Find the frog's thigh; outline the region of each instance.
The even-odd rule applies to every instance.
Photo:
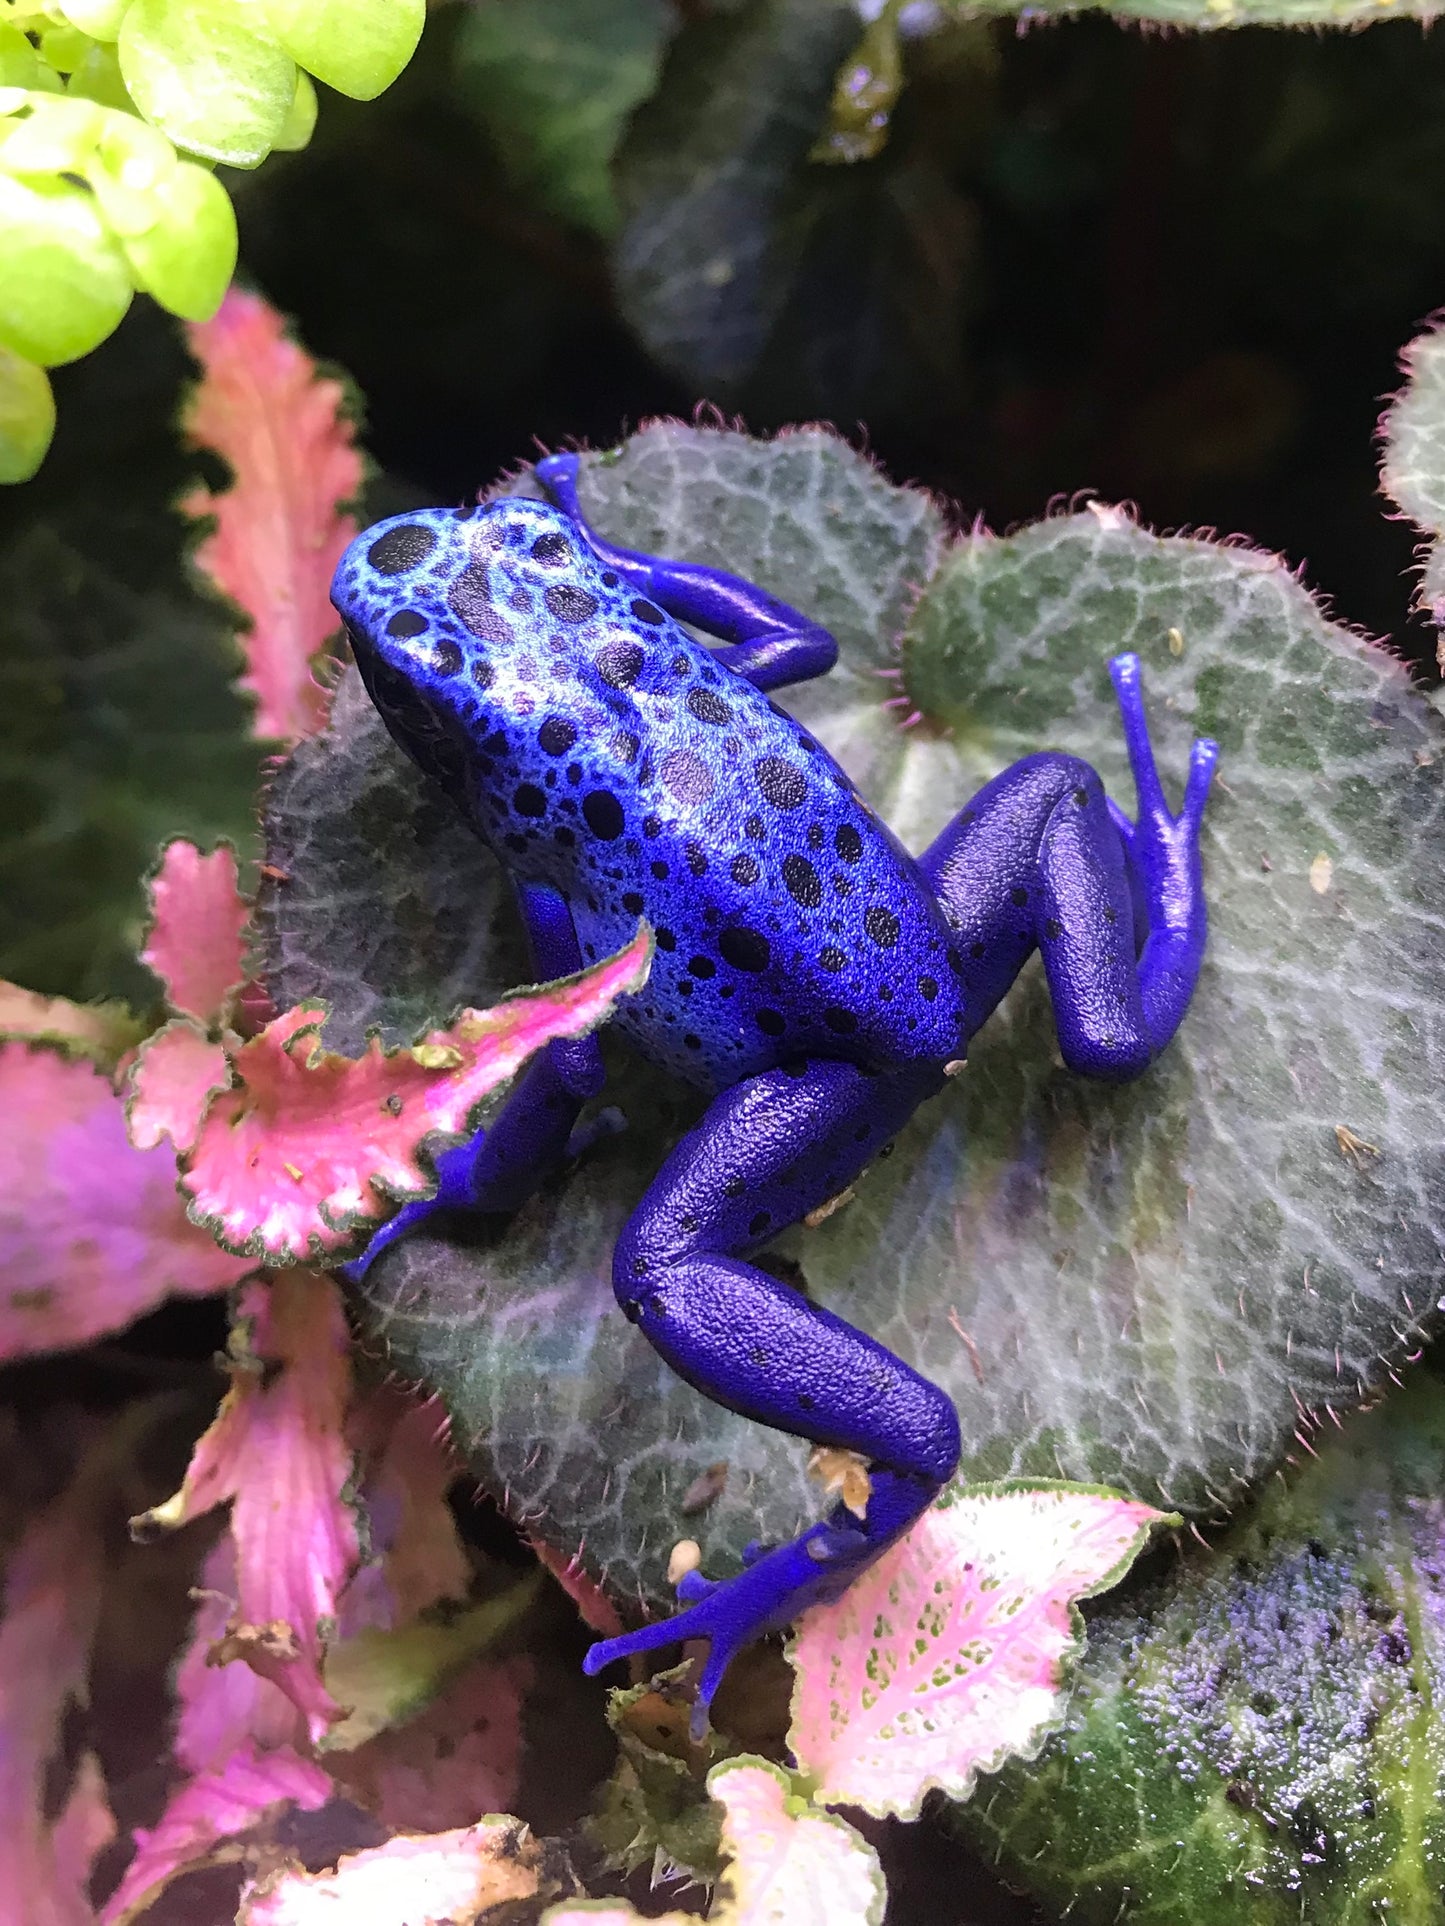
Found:
[[[760,1074],[723,1093],[669,1157],[620,1237],[614,1260],[614,1288],[625,1312],[680,1375],[704,1393],[741,1414],[815,1441],[853,1449],[882,1464],[935,1481],[948,1477],[959,1452],[956,1414],[944,1394],[875,1341],[749,1262],[742,1256],[843,1188],[943,1079],[930,1065],[872,1076],[845,1062],[815,1059]]]

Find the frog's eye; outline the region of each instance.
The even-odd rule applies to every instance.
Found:
[[[437,544],[437,536],[434,530],[420,523],[409,523],[387,529],[367,550],[367,563],[379,574],[393,576],[413,569],[430,556]]]

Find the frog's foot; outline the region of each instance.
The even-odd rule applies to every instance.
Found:
[[[867,1521],[861,1522],[842,1506],[795,1540],[770,1550],[748,1547],[755,1555],[736,1576],[715,1582],[694,1571],[684,1576],[676,1590],[686,1609],[671,1618],[593,1645],[583,1661],[589,1676],[615,1661],[694,1639],[707,1639],[710,1648],[699,1678],[691,1722],[692,1738],[701,1739],[707,1727],[709,1706],[733,1656],[760,1636],[784,1628],[809,1607],[838,1599],[854,1579],[900,1536],[927,1505],[938,1488],[929,1481],[874,1468]]]
[[[435,1161],[439,1187],[435,1196],[406,1203],[376,1231],[367,1245],[357,1258],[336,1267],[340,1275],[352,1284],[359,1284],[379,1256],[392,1245],[411,1233],[438,1212],[465,1209],[473,1206],[473,1174],[483,1133],[479,1132],[474,1138],[441,1153]]]
[[[1139,871],[1152,910],[1158,911],[1180,869],[1195,857],[1206,803],[1219,754],[1218,743],[1205,737],[1193,741],[1184,798],[1177,817],[1169,810],[1156,765],[1143,702],[1141,665],[1138,656],[1129,652],[1113,659],[1109,665],[1123,724],[1126,746],[1137,793],[1139,814],[1137,825],[1111,800],[1110,815]]]
[[[577,491],[577,480],[580,470],[580,457],[574,452],[563,452],[547,456],[535,464],[536,477],[558,507],[571,519],[586,528]]]

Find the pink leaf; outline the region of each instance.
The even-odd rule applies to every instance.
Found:
[[[401,1836],[373,1849],[343,1856],[334,1872],[313,1874],[293,1870],[265,1880],[244,1892],[236,1926],[385,1926],[472,1926],[480,1913],[534,1897],[539,1885],[540,1849],[523,1824],[512,1818],[486,1818],[464,1829],[421,1836]]]
[[[86,1884],[99,1854],[116,1838],[116,1821],[109,1805],[102,1766],[94,1752],[84,1751],[79,1759],[70,1792],[52,1830],[52,1843],[56,1864],[81,1887]]]
[[[249,1748],[233,1756],[220,1771],[202,1774],[184,1784],[170,1801],[154,1829],[136,1831],[137,1853],[101,1915],[101,1926],[124,1926],[147,1908],[170,1881],[183,1872],[239,1859],[244,1853],[244,1835],[278,1807],[290,1805],[311,1812],[326,1804],[332,1795],[331,1781],[320,1767],[285,1750],[261,1754]]]
[[[169,1135],[176,1152],[185,1153],[193,1148],[212,1097],[229,1087],[230,1069],[224,1046],[207,1038],[189,1017],[174,1018],[144,1041],[129,1071],[126,1120],[130,1141],[140,1150],[152,1149]]]
[[[745,1755],[714,1767],[706,1779],[709,1792],[723,1807],[722,1845],[728,1860],[707,1916],[712,1926],[768,1926],[769,1921],[794,1926],[882,1926],[887,1893],[878,1856],[854,1829],[834,1814],[819,1811],[793,1792],[788,1775],[774,1765]],[[649,1926],[644,1916],[625,1905],[564,1902],[543,1914],[542,1926]],[[675,1912],[651,1919],[650,1926],[684,1926],[689,1917]]]
[[[107,1072],[139,1041],[145,1030],[124,1004],[117,1002],[81,1005],[62,997],[46,997],[0,979],[0,1041],[22,1039],[49,1043],[72,1055],[85,1056]]]
[[[359,1556],[356,1521],[345,1494],[352,1474],[352,1453],[344,1438],[343,1421],[351,1384],[348,1332],[336,1284],[327,1276],[296,1270],[246,1288],[232,1340],[232,1384],[212,1425],[196,1446],[182,1488],[167,1502],[131,1522],[138,1535],[176,1528],[228,1498],[233,1501],[231,1528],[236,1547],[236,1609],[211,1657],[218,1665],[240,1660],[280,1687],[306,1718],[309,1737],[316,1743],[342,1713],[322,1684],[321,1663],[341,1592]]]
[[[398,1200],[434,1194],[435,1181],[418,1159],[419,1146],[431,1135],[463,1137],[473,1126],[482,1101],[551,1037],[581,1035],[605,1019],[616,996],[640,989],[650,966],[653,940],[644,927],[626,949],[578,977],[508,998],[487,1012],[466,1011],[449,1030],[433,1032],[415,1048],[386,1051],[374,1037],[359,1061],[324,1051],[319,1040],[325,1009],[303,1005],[278,1018],[231,1057],[235,1087],[212,1101],[193,1152],[183,1167],[183,1183],[194,1199],[193,1214],[228,1245],[279,1262],[328,1258],[355,1245],[357,1229],[374,1227],[387,1213],[383,1192]]]
[[[198,487],[181,505],[190,516],[214,518],[215,528],[195,548],[196,565],[250,621],[242,686],[256,697],[255,734],[289,742],[314,732],[324,722],[328,699],[312,673],[312,661],[338,625],[328,598],[331,575],[357,524],[338,509],[358,494],[363,473],[340,382],[318,376],[313,362],[285,333],[281,317],[258,296],[232,288],[213,320],[189,328],[190,346],[204,373],[187,406],[184,426],[193,442],[222,454],[234,473],[233,487],[219,495]]]
[[[245,976],[243,933],[249,912],[238,891],[236,857],[224,844],[205,857],[190,843],[179,839],[166,845],[158,872],[150,883],[152,927],[141,958],[163,982],[171,1008],[208,1026],[224,1021]]]
[[[934,1507],[833,1605],[815,1607],[803,1616],[788,1652],[796,1672],[789,1742],[801,1770],[817,1782],[818,1800],[853,1805],[877,1816],[916,1817],[926,1792],[937,1787],[958,1801],[968,1798],[978,1772],[996,1769],[1011,1754],[1035,1750],[1061,1709],[1063,1668],[1080,1644],[1081,1624],[1072,1602],[1115,1583],[1165,1515],[1115,1494],[1067,1485],[961,1487]]]
[[[605,1637],[618,1636],[624,1627],[616,1609],[601,1588],[581,1567],[575,1554],[572,1558],[536,1538],[529,1538],[528,1543],[542,1564],[573,1600],[584,1623],[592,1630]]]
[[[279,1687],[241,1662],[217,1666],[210,1660],[237,1611],[237,1567],[235,1541],[228,1529],[216,1542],[203,1565],[190,1635],[176,1670],[175,1687],[178,1710],[174,1754],[179,1765],[192,1774],[221,1769],[232,1754],[250,1747],[263,1751],[302,1747],[306,1740],[305,1720]]]
[[[215,1247],[211,1237],[188,1222],[175,1188],[175,1162],[167,1151],[138,1151],[127,1142],[123,1107],[106,1079],[85,1062],[15,1043],[0,1046],[0,1344],[0,1359],[80,1344],[129,1324],[170,1294],[204,1295],[230,1287],[249,1266]]]
[[[24,1897],[24,1926],[91,1926],[91,1911],[84,1893],[91,1855],[103,1842],[104,1790],[80,1774],[53,1833],[42,1812],[51,1761],[59,1749],[61,1721],[69,1706],[85,1697],[104,1569],[98,1512],[111,1487],[92,1458],[62,1498],[31,1524],[8,1560],[0,1640],[0,1894]]]

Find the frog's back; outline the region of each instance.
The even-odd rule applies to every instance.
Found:
[[[830,1053],[881,1066],[959,1054],[965,1025],[945,917],[905,851],[868,809],[840,768],[804,728],[602,563],[563,516],[541,503],[498,502],[467,529],[445,528],[447,561],[433,564],[408,599],[427,636],[404,671],[430,710],[430,739],[444,752],[436,721],[451,719],[443,777],[507,866],[522,879],[550,884],[567,895],[586,959],[602,958],[630,938],[643,915],[657,931],[657,955],[646,987],[619,1005],[616,1022],[648,1057],[707,1087],[722,1087],[791,1057]]]

